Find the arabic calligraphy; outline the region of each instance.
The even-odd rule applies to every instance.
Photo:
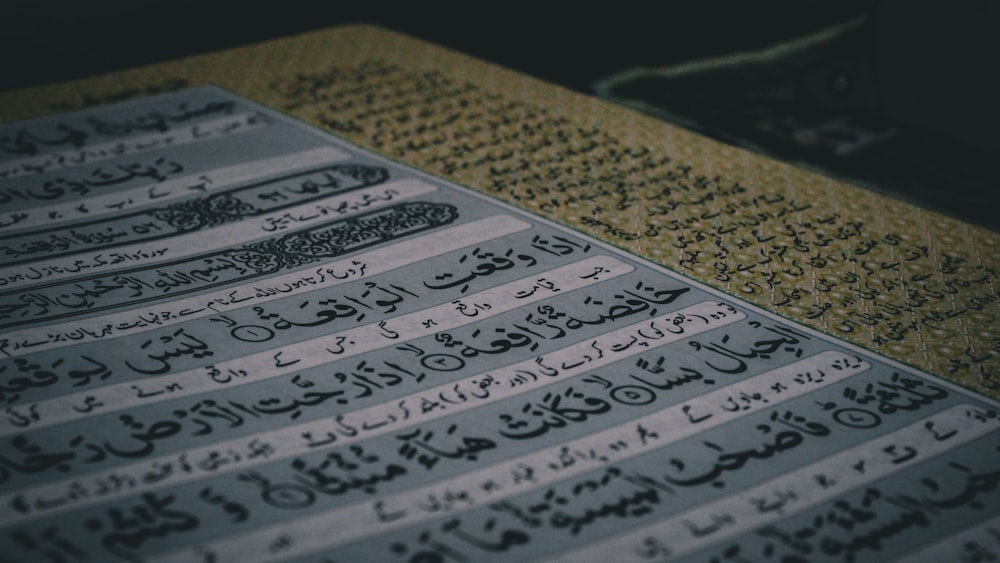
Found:
[[[114,214],[113,224],[103,220],[75,224],[70,228],[56,227],[36,230],[28,235],[0,237],[0,253],[6,256],[5,265],[9,266],[43,257],[50,258],[80,251],[106,248],[165,238],[175,234],[192,232],[288,208],[298,204],[324,198],[332,194],[345,192],[384,182],[388,176],[386,170],[370,170],[354,166],[335,165],[316,171],[305,172],[257,185],[217,192],[207,197],[190,199],[182,203],[125,214]]]
[[[140,303],[163,299],[167,295],[180,295],[272,274],[437,227],[455,221],[456,211],[451,206],[414,202],[392,205],[385,210],[370,212],[357,217],[333,222],[234,249],[228,249],[187,259],[158,264],[154,269],[142,268],[126,270],[106,276],[92,276],[76,282],[52,283],[36,286],[27,291],[8,290],[0,293],[0,328],[13,327],[25,322],[61,319],[81,314],[110,309],[126,303]],[[44,273],[31,267],[32,272]]]
[[[372,155],[212,87],[135,103],[120,111],[93,110],[59,120],[0,127],[0,153],[10,153],[1,196],[34,213],[0,234],[8,258],[0,301],[0,534],[5,557],[17,560],[125,561],[254,560],[305,557],[336,560],[655,559],[779,560],[825,556],[851,558],[945,548],[944,520],[986,552],[994,525],[981,517],[1000,501],[1000,408],[915,370],[762,311],[591,239]],[[724,238],[755,227],[755,245],[778,245],[772,225],[802,231],[813,207],[778,194],[752,193],[743,185],[699,176],[683,164],[632,148],[600,171],[536,178],[535,210],[586,203],[585,190],[601,189],[624,209],[641,199],[614,178],[668,167],[648,210],[657,221],[634,232],[594,214],[588,225],[625,241],[670,234],[687,270],[702,264],[690,229]],[[568,124],[541,112],[526,151],[560,145],[579,154],[601,154],[609,140],[598,130],[565,131],[573,145],[537,137]],[[856,245],[854,257],[874,255],[892,241],[868,237],[865,224],[828,216],[817,222],[831,239]],[[400,96],[440,95],[442,102],[482,94],[433,74],[396,83]],[[721,266],[714,273],[736,279],[778,266],[798,275],[797,249],[773,249],[739,273]],[[471,141],[468,132],[436,129],[409,140],[410,148]],[[196,133],[225,155],[215,170],[195,158]],[[806,296],[773,278],[774,300],[805,301]],[[503,178],[510,158],[491,159],[492,149],[471,147]],[[122,201],[121,212],[87,216],[89,204]],[[268,154],[251,166],[240,157],[248,144]],[[359,71],[375,78],[399,75],[376,63]],[[42,221],[43,214],[71,205],[87,210]],[[799,233],[810,252],[834,243]],[[213,180],[197,190],[182,189],[197,174]],[[257,116],[253,127],[225,129],[243,116]],[[109,142],[123,146],[122,154],[101,153]],[[150,185],[175,189],[158,200]],[[508,128],[483,116],[486,129]],[[705,224],[684,225],[689,211]],[[500,112],[534,112],[522,104]]]

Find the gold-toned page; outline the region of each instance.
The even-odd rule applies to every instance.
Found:
[[[387,156],[502,199],[595,236],[792,319],[996,397],[1000,380],[1000,305],[997,288],[1000,265],[1000,235],[714,141],[642,115],[387,30],[360,26],[331,29],[59,85],[0,94],[0,120],[9,121],[211,83],[306,121]]]

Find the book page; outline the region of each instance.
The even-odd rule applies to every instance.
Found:
[[[0,127],[0,383],[0,542],[3,561],[154,561],[475,561],[495,559],[792,561],[827,558],[856,561],[909,557],[956,559],[971,545],[997,549],[1000,466],[998,405],[938,378],[809,329],[569,229],[376,155],[215,87],[201,88]]]

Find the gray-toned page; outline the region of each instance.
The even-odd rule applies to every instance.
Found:
[[[996,403],[931,376],[788,321],[590,238],[371,153],[212,86],[0,128],[0,561],[413,561],[559,560],[810,561],[951,560],[1000,553],[1000,420]]]

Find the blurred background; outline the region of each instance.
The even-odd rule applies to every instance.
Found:
[[[1000,80],[997,69],[1000,52],[1000,2],[981,0],[903,0],[812,2],[803,0],[630,3],[325,2],[286,0],[269,5],[231,1],[154,0],[77,3],[6,0],[0,37],[0,90],[58,82],[351,22],[379,24],[588,94],[599,96],[732,143],[1000,231],[997,163],[1000,159]]]

